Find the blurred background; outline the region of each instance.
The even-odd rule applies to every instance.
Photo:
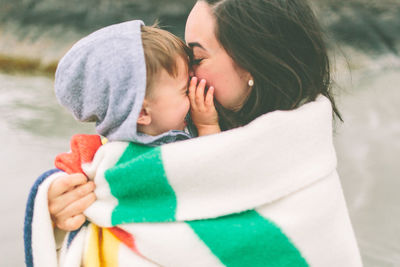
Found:
[[[0,222],[0,266],[24,266],[23,238],[23,222],[25,205],[29,190],[36,177],[44,171],[51,168],[56,154],[68,150],[70,136],[75,133],[93,133],[93,126],[80,124],[74,121],[70,115],[58,105],[53,92],[53,76],[58,61],[71,45],[85,35],[103,26],[132,19],[141,19],[150,25],[157,19],[169,30],[183,38],[186,18],[195,0],[72,0],[68,1],[54,0],[0,0],[0,136],[2,143],[0,151],[0,178],[2,182],[0,212],[3,218]],[[344,123],[336,123],[335,141],[338,157],[338,167],[351,217],[365,266],[372,267],[400,266],[400,193],[400,166],[400,4],[400,0],[311,0],[312,5],[325,30],[333,62],[335,90],[339,106],[344,118]]]

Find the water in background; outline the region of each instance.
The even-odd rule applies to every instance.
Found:
[[[339,44],[343,50],[337,54],[337,70],[335,79],[338,84],[338,103],[346,123],[337,125],[335,140],[338,157],[338,167],[350,213],[365,266],[370,267],[400,266],[400,196],[397,192],[400,187],[400,169],[397,163],[400,157],[400,62],[399,58],[400,4],[395,0],[382,0],[378,3],[366,0],[337,1],[316,0],[318,15],[329,30],[331,38],[331,50],[335,50],[334,42]],[[75,133],[93,133],[93,126],[80,124],[74,121],[70,114],[57,104],[53,91],[53,80],[44,74],[47,66],[60,57],[73,42],[88,32],[105,25],[133,18],[142,18],[149,24],[158,16],[164,24],[174,25],[169,29],[182,36],[187,13],[194,1],[179,0],[169,1],[167,5],[159,4],[167,1],[147,0],[96,1],[95,5],[90,0],[66,2],[51,0],[21,1],[2,0],[0,4],[0,65],[2,55],[23,59],[38,60],[37,66],[43,70],[35,74],[27,72],[22,68],[16,73],[0,73],[0,137],[2,142],[0,171],[2,184],[0,212],[3,216],[0,222],[0,266],[24,266],[22,233],[24,210],[29,188],[40,173],[52,167],[54,157],[57,153],[69,150],[69,137]],[[344,61],[343,53],[348,57]]]

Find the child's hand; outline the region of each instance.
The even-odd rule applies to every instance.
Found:
[[[219,126],[218,119],[218,114],[215,108],[214,103],[214,87],[211,86],[207,92],[206,96],[204,96],[204,93],[206,85],[206,81],[203,79],[197,85],[197,78],[193,77],[190,82],[189,89],[189,97],[191,105],[191,117],[194,123],[197,128],[199,136],[217,133],[221,131]]]
[[[86,175],[80,174],[72,174],[68,175],[62,176],[54,180],[51,184],[48,191],[48,206],[51,218],[56,227],[62,230],[69,231],[77,230],[85,222],[86,218],[83,214],[83,211],[91,205],[96,199],[94,192],[95,186],[92,181],[87,181]]]

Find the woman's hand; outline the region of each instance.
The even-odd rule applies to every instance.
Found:
[[[48,192],[48,206],[51,217],[52,220],[59,229],[69,231],[77,230],[85,222],[86,218],[83,214],[83,211],[91,205],[96,199],[94,192],[95,186],[92,181],[88,181],[85,175],[79,173],[75,174],[67,175],[58,178],[51,183]]]
[[[218,114],[215,108],[214,103],[214,87],[210,86],[206,94],[204,93],[206,85],[206,81],[203,79],[197,85],[197,77],[192,77],[189,87],[189,96],[191,107],[191,117],[194,123],[197,128],[199,136],[217,133],[221,132],[218,121]]]

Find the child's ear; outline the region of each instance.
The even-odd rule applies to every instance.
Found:
[[[146,100],[144,100],[141,111],[140,112],[139,116],[137,120],[137,124],[144,126],[150,125],[151,121],[150,109],[148,104]]]

